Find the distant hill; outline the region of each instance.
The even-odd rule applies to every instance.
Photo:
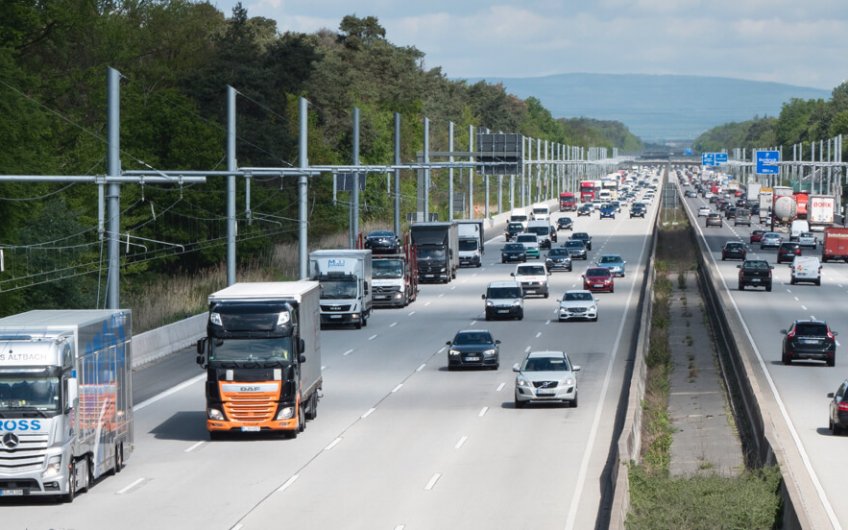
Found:
[[[481,78],[489,83],[502,83],[507,91],[521,98],[537,97],[555,118],[587,117],[600,120],[613,120],[623,122],[637,137],[650,142],[671,139],[694,139],[710,128],[729,122],[749,120],[756,116],[778,116],[783,103],[793,98],[810,99],[828,99],[831,94],[828,90],[774,83],[715,77],[626,74],[560,74],[551,76],[528,78]],[[475,78],[467,80],[472,83],[482,79]]]

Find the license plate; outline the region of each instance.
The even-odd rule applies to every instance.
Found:
[[[751,280],[753,281],[751,282],[755,283],[759,283],[761,280],[759,278],[755,278]]]
[[[802,339],[800,342],[800,343],[805,344],[818,344],[819,341],[814,339]]]
[[[424,277],[427,278],[432,278],[436,276],[433,274],[425,274]]]
[[[258,426],[244,426],[240,428],[242,432],[260,432],[262,429]]]
[[[510,310],[508,309],[502,309],[497,311],[499,313],[509,313]]]
[[[555,395],[555,390],[549,389],[541,389],[537,390],[537,395],[544,396],[548,396]]]
[[[468,361],[480,361],[480,357],[473,356],[475,357],[466,357],[465,360]]]
[[[602,288],[605,286],[602,284],[594,284],[594,287],[597,288]]]
[[[2,489],[4,490],[0,490],[0,496],[23,496],[23,490],[21,489]]]
[[[333,319],[341,319],[342,317],[342,315],[330,315],[330,318]]]

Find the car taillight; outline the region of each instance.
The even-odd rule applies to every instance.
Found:
[[[788,332],[787,334],[787,338],[791,339],[795,337],[796,333],[794,329],[793,330]]]
[[[839,411],[844,412],[848,412],[848,402],[843,402],[839,402],[839,403],[837,407]]]
[[[827,338],[834,341],[835,337],[832,332],[828,329],[827,334]]]

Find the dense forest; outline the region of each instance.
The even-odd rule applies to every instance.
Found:
[[[638,148],[639,142],[619,123],[557,120],[536,100],[513,97],[500,85],[449,80],[439,68],[424,69],[424,54],[415,48],[392,45],[376,17],[345,16],[335,31],[327,29],[312,34],[280,33],[273,20],[250,16],[240,3],[228,16],[208,3],[185,0],[5,0],[0,25],[0,175],[103,175],[106,171],[106,71],[109,66],[121,72],[121,169],[206,170],[225,169],[226,85],[237,89],[237,149],[239,166],[287,167],[298,164],[297,98],[303,96],[310,102],[309,160],[312,165],[351,163],[353,107],[361,109],[361,164],[392,162],[394,112],[402,114],[403,161],[414,161],[423,144],[423,117],[431,119],[431,148],[447,150],[448,122],[455,122],[457,150],[467,147],[469,125],[575,145]],[[24,183],[0,182],[0,262],[0,297],[3,315],[38,307],[103,307],[106,248],[97,220],[97,186],[85,183]],[[205,185],[123,185],[121,189],[122,293],[176,272],[194,274],[220,264],[225,254],[225,180],[211,177]],[[254,177],[249,214],[245,205],[244,183],[239,183],[238,250],[240,265],[274,251],[275,246],[296,238],[297,196],[293,179]],[[344,230],[348,223],[346,196],[332,201],[332,178],[314,178],[310,185],[310,235]],[[362,200],[364,221],[390,219],[391,199],[381,178],[370,177]],[[403,208],[410,212],[415,205],[414,175],[404,175],[402,187]]]
[[[779,146],[788,147],[791,154],[791,145],[799,143],[823,140],[842,134],[848,134],[848,81],[835,88],[829,100],[813,100],[793,99],[784,104],[778,117],[755,117],[750,120],[738,123],[729,123],[714,128],[700,135],[693,144],[695,150],[701,152],[718,151],[722,149],[743,148],[749,149]]]

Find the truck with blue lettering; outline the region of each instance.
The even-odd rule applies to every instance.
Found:
[[[87,490],[101,475],[120,472],[133,449],[132,359],[131,354],[132,327],[130,310],[34,310],[0,319],[0,497],[55,496],[71,503],[78,492]]]
[[[206,372],[206,426],[213,440],[231,433],[278,432],[293,438],[305,429],[307,419],[315,419],[323,381],[320,348],[319,283],[311,281],[292,281],[288,282],[252,282],[236,283],[209,296],[209,314],[206,337],[197,342],[197,362]]]
[[[320,311],[322,325],[351,325],[358,329],[366,326],[373,307],[372,270],[372,251],[355,249],[335,249],[331,250],[315,250],[309,254],[309,279],[320,283],[321,294]]]

